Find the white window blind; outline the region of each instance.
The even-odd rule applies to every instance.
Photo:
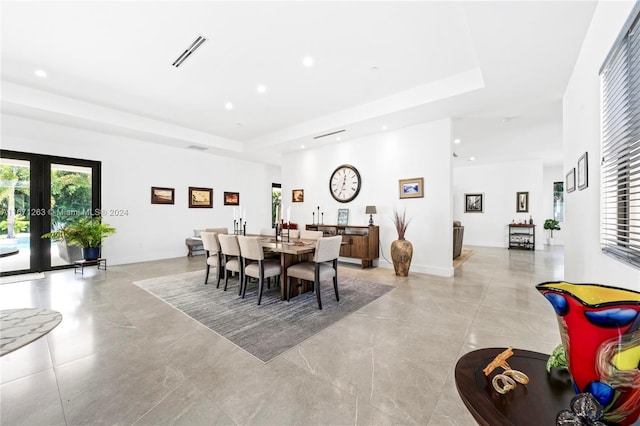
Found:
[[[601,102],[602,155],[601,174],[602,178],[601,187],[602,204],[601,213],[601,245],[604,252],[640,268],[640,28],[638,21],[638,5],[636,5],[627,23],[600,70],[602,104]]]

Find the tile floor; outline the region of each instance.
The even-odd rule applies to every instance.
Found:
[[[509,346],[548,353],[560,342],[553,309],[533,286],[539,282],[563,279],[563,250],[557,246],[534,252],[474,247],[478,251],[449,278],[412,273],[406,278],[395,277],[392,270],[379,268],[364,270],[349,265],[341,266],[340,274],[397,285],[395,290],[270,362],[265,364],[133,284],[136,280],[202,269],[204,257],[182,258],[109,267],[107,273],[90,268],[83,277],[69,270],[47,273],[43,280],[0,285],[0,308],[43,307],[62,312],[63,322],[45,337],[0,358],[0,425],[171,425],[286,425],[293,424],[316,425],[475,425],[458,396],[453,379],[454,364],[462,354],[480,347]]]

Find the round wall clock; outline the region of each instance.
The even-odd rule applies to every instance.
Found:
[[[349,202],[356,198],[361,188],[361,178],[357,169],[351,165],[346,164],[338,167],[332,174],[329,181],[329,187],[331,194],[336,201],[344,203]]]

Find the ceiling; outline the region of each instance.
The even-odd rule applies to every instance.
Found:
[[[283,153],[328,143],[336,143],[444,117],[454,117],[454,137],[463,141],[454,147],[454,165],[489,162],[537,158],[549,165],[562,164],[561,100],[597,2],[559,1],[523,2],[413,2],[207,1],[82,1],[1,1],[2,112],[181,147],[197,146],[209,153],[235,156],[279,164]],[[209,39],[178,68],[171,65],[199,34]],[[313,57],[313,67],[302,65],[306,56]],[[343,129],[339,136],[315,137]],[[47,72],[44,78],[35,75],[37,69]],[[265,93],[257,93],[257,85],[265,85]]]

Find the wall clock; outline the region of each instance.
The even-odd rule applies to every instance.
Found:
[[[356,198],[361,188],[361,178],[357,169],[351,165],[346,164],[338,167],[332,174],[329,181],[329,187],[331,194],[336,201],[344,203],[349,202]]]

